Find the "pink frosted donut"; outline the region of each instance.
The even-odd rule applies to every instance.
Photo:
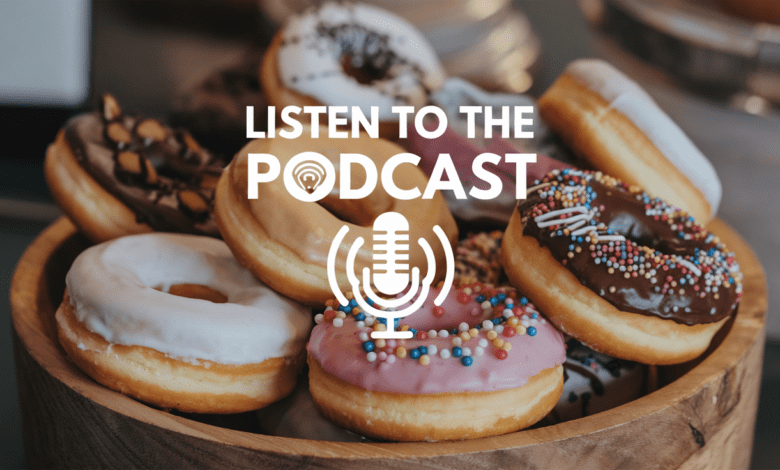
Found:
[[[411,330],[415,336],[407,340],[371,339],[370,332],[385,329],[384,320],[363,313],[353,299],[345,306],[330,307],[315,318],[318,324],[313,330],[308,346],[310,391],[316,405],[327,418],[345,428],[372,438],[401,441],[461,439],[488,436],[519,430],[539,420],[551,410],[562,392],[565,351],[562,335],[534,310],[525,298],[518,298],[512,288],[490,289],[474,284],[454,289],[440,307],[434,307],[433,300],[439,293],[435,287],[418,311],[399,321],[396,330]]]

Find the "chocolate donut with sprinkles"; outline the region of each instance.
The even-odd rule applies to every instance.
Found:
[[[742,293],[742,277],[737,262],[715,235],[700,226],[686,213],[602,173],[573,170],[555,170],[529,189],[527,199],[520,202],[509,223],[502,245],[502,263],[512,284],[527,293],[547,318],[562,331],[597,351],[619,358],[650,364],[675,364],[693,359],[705,351],[714,335],[735,311]]]
[[[562,335],[534,309],[525,297],[519,297],[512,288],[492,289],[477,283],[451,290],[441,306],[434,306],[433,301],[440,291],[434,287],[420,309],[398,322],[396,330],[412,330],[412,339],[372,339],[371,331],[386,329],[386,320],[364,313],[353,298],[346,306],[331,301],[324,312],[315,317],[316,324],[308,344],[309,381],[312,398],[325,417],[346,429],[371,438],[398,441],[432,441],[483,437],[520,430],[542,419],[561,397],[565,351]]]

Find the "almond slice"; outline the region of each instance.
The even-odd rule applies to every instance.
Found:
[[[106,134],[109,140],[120,146],[129,145],[132,141],[132,135],[130,131],[119,122],[112,122],[108,124],[106,130]]]
[[[197,215],[207,213],[209,210],[209,205],[205,198],[195,191],[191,190],[182,190],[178,195],[179,203],[192,213]]]
[[[156,170],[148,158],[143,158],[145,166],[146,172],[146,182],[151,185],[157,184],[159,180],[157,171]]]
[[[199,153],[202,149],[201,145],[187,132],[183,132],[183,140],[189,150],[190,149],[193,153]]]
[[[103,116],[104,120],[108,121],[112,121],[119,118],[122,114],[122,110],[117,101],[111,94],[107,93],[102,96],[102,102]]]
[[[136,175],[141,175],[143,170],[141,159],[141,157],[138,153],[130,151],[121,151],[117,156],[117,163],[124,172]]]
[[[136,130],[136,134],[143,139],[149,139],[152,141],[163,141],[167,136],[167,131],[160,122],[154,119],[146,119],[137,125]]]

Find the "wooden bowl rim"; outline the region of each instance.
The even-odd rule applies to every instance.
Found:
[[[738,314],[731,329],[718,347],[698,365],[673,382],[643,397],[613,409],[583,418],[537,429],[525,430],[500,436],[471,440],[428,443],[355,443],[316,441],[272,436],[231,430],[202,423],[152,408],[94,382],[69,361],[62,349],[45,334],[38,313],[39,307],[49,300],[45,269],[49,259],[66,240],[77,234],[77,230],[67,218],[61,217],[41,233],[27,249],[19,261],[13,277],[10,296],[14,328],[23,345],[40,365],[56,379],[83,396],[108,409],[144,423],[197,438],[272,454],[307,456],[323,459],[400,459],[441,456],[530,446],[578,437],[625,424],[659,412],[677,402],[691,396],[705,384],[717,379],[727,369],[736,365],[764,330],[767,301],[765,276],[758,259],[741,237],[722,221],[714,220],[708,228],[719,236],[736,255],[743,269],[744,278],[744,293]]]

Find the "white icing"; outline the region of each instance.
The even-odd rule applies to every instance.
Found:
[[[296,355],[302,348],[312,325],[310,309],[278,294],[257,280],[237,262],[223,241],[201,236],[157,233],[124,237],[89,248],[77,257],[66,277],[66,284],[76,318],[88,328],[111,343],[149,347],[173,357],[214,361],[223,364],[241,364],[258,363],[273,357]],[[166,292],[170,285],[186,283],[204,285],[227,295],[228,303],[219,304],[204,300],[181,297],[156,290],[160,285]]]
[[[397,116],[390,111],[393,105],[409,105],[421,107],[427,104],[427,90],[436,90],[443,84],[445,73],[432,47],[416,28],[406,20],[382,9],[362,4],[349,6],[329,3],[289,20],[282,33],[283,42],[278,52],[278,72],[283,85],[313,98],[326,105],[359,106],[366,116],[370,115],[370,106],[378,106],[380,120],[397,120]],[[399,56],[423,71],[422,86],[410,67],[404,67],[405,72],[393,78],[377,80],[367,85],[361,84],[354,78],[345,74],[340,61],[339,44],[330,37],[317,34],[317,26],[333,27],[345,24],[357,24],[369,30],[388,37],[390,47]],[[409,100],[398,100],[398,96]]]
[[[705,197],[709,203],[712,216],[716,213],[720,202],[722,190],[720,181],[712,165],[677,125],[662,111],[651,97],[637,84],[605,61],[594,59],[581,59],[571,63],[566,70],[568,74],[608,102],[610,107],[620,112],[633,122],[650,140],[666,158],[678,168]]]
[[[525,95],[487,92],[465,80],[455,77],[446,78],[441,88],[431,96],[431,102],[444,110],[447,115],[450,128],[466,140],[468,125],[466,114],[460,112],[460,106],[492,106],[497,116],[503,106],[509,106],[510,138],[503,140],[514,147],[518,152],[535,153],[538,141],[514,139],[516,106],[525,106],[532,107],[534,111],[523,118],[533,120],[533,125],[524,127],[523,131],[533,131],[535,137],[540,135],[538,126],[540,122],[533,99]],[[482,200],[474,198],[460,199],[451,191],[442,192],[452,213],[458,218],[469,221],[478,221],[487,220],[506,224],[517,204],[515,193],[514,168],[505,162],[501,162],[500,167],[507,167],[512,181],[504,180],[501,193],[495,198],[488,200]],[[467,140],[473,147],[473,151],[465,152],[454,146],[459,152],[451,151],[451,155],[462,175],[468,171],[475,156],[483,151],[488,151],[489,146],[484,137],[484,112],[475,115],[475,138]],[[464,190],[468,193],[473,186],[473,181],[464,180]],[[424,159],[430,156],[436,152],[421,152]],[[494,134],[498,137],[502,133],[497,128]]]
[[[538,227],[542,228],[559,225],[565,226],[571,231],[570,236],[580,236],[588,234],[594,234],[598,241],[624,241],[625,237],[621,235],[611,235],[607,232],[604,232],[605,227],[602,223],[596,226],[590,224],[596,213],[595,209],[590,210],[583,206],[576,206],[568,208],[554,210],[533,218]],[[572,187],[581,191],[585,188],[581,185]],[[566,215],[562,218],[552,219],[559,215]],[[573,213],[580,213],[572,217]]]
[[[442,88],[431,96],[431,102],[443,109],[448,116],[450,123],[466,126],[465,115],[460,112],[460,106],[491,106],[497,111],[493,112],[498,115],[503,106],[508,106],[510,114],[510,123],[512,123],[512,136],[514,133],[515,116],[514,112],[516,106],[534,107],[533,113],[527,113],[522,117],[532,120],[533,124],[522,130],[527,131],[533,131],[540,121],[535,108],[535,101],[527,95],[500,93],[490,93],[467,81],[457,77],[450,77],[443,83]],[[484,113],[478,113],[475,120],[480,128],[484,126]],[[466,134],[465,130],[461,133]]]

